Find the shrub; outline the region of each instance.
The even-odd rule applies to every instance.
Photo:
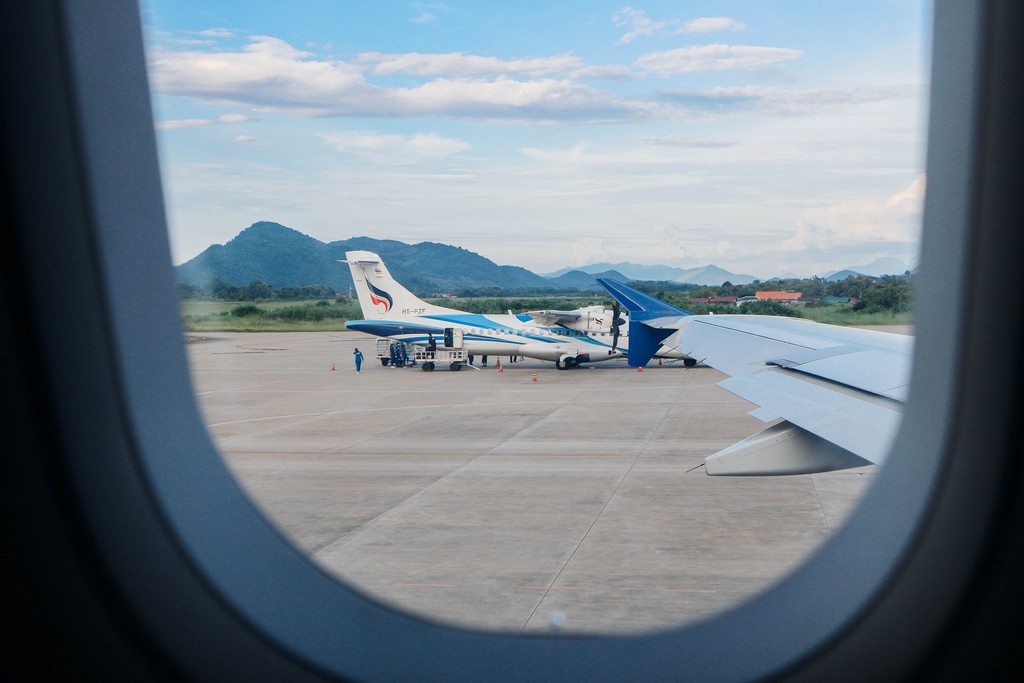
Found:
[[[250,304],[235,306],[230,312],[233,316],[238,317],[261,316],[262,312],[257,306]]]

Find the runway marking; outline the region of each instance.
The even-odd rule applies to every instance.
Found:
[[[276,415],[207,424],[208,428],[253,422],[300,417],[322,416],[329,415],[345,415],[385,411],[410,410],[423,411],[423,405],[412,405],[408,406],[393,406],[371,407],[325,411],[295,414]],[[532,401],[531,405],[542,405],[547,404],[585,406],[608,404],[614,405],[635,404],[650,404],[665,405],[665,401],[638,401],[621,400],[617,401],[596,401],[571,403],[566,401]],[[479,403],[468,402],[466,403],[440,404],[433,404],[430,409],[446,408],[479,407]],[[676,401],[675,404],[686,403],[744,403],[743,399],[733,400],[705,401],[695,400]],[[487,404],[488,408],[496,406],[503,406],[522,407],[522,402],[496,402]],[[307,392],[280,392],[284,393],[309,393]],[[246,392],[250,393],[265,393],[263,392]]]
[[[714,589],[680,589],[656,587],[656,588],[647,589],[651,592],[664,592],[687,593],[718,593],[718,590]]]
[[[579,587],[565,587],[543,586],[522,585],[517,587],[517,590],[533,590],[556,591],[572,591],[583,590]]]
[[[299,417],[306,417],[324,415],[337,411],[325,411],[321,412],[317,412],[297,414],[291,414],[262,417],[208,424],[207,427],[210,428],[228,425],[245,423],[278,419],[283,419]]]
[[[613,457],[626,458],[636,457],[636,453],[610,452],[603,453],[599,452],[576,453],[572,452],[560,452],[539,453],[534,451],[496,452],[492,450],[485,453],[474,451],[465,451],[461,452],[448,450],[431,452],[389,451],[375,451],[361,450],[348,452],[343,450],[305,451],[261,451],[219,450],[222,455],[235,457],[252,456],[327,455],[345,457],[435,457],[475,458],[482,457],[502,457],[527,458],[531,457],[548,458],[554,457],[605,458]],[[702,458],[707,456],[701,454],[669,453],[641,453],[640,457],[681,457]]]
[[[833,534],[828,514],[826,512],[820,496],[819,496],[815,481],[813,476],[809,476],[810,485],[816,502],[821,513],[826,529],[826,533],[829,538],[831,538]]]
[[[590,524],[558,571],[552,583],[556,583],[561,575],[572,561],[578,551],[587,540],[596,525],[615,497],[621,487],[652,442],[658,430],[654,430],[616,483],[611,493],[604,502],[600,509],[591,521]],[[523,623],[520,629],[520,633],[525,632],[529,624],[552,589],[548,589],[535,606]],[[667,418],[672,409],[673,402],[667,400],[663,405],[662,421]],[[678,391],[676,398],[689,387],[689,380],[674,388]]]

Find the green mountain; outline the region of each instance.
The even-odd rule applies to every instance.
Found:
[[[571,270],[558,276],[547,278],[549,285],[565,288],[576,288],[582,290],[594,290],[604,293],[604,288],[596,282],[596,278],[606,278],[626,283],[632,280],[616,270],[591,273],[581,270]]]
[[[466,289],[494,288],[507,289],[551,286],[550,281],[523,268],[512,266],[500,266],[480,255],[462,248],[431,242],[412,245],[398,241],[359,237],[325,243],[298,231],[273,222],[257,222],[223,245],[212,245],[197,256],[176,267],[178,280],[183,283],[203,287],[218,278],[240,287],[254,281],[263,281],[275,288],[311,285],[325,285],[343,293],[351,286],[349,268],[340,262],[349,250],[366,250],[380,254],[394,277],[413,292],[423,295]]]

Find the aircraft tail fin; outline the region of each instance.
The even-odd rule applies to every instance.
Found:
[[[391,275],[380,256],[369,251],[350,251],[345,254],[345,261],[349,266],[364,318],[370,320],[399,315],[425,315],[458,313],[459,311],[433,305],[423,301],[396,281]]]
[[[692,314],[614,280],[597,278],[598,282],[629,312],[629,336],[628,365],[635,367],[641,367],[647,364],[661,348],[662,344],[676,329],[670,327],[662,327],[648,322],[663,318],[676,318]]]
[[[596,279],[630,314],[630,319],[643,321],[657,318],[685,316],[692,314],[614,280],[603,278]]]

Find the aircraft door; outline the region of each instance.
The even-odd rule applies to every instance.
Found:
[[[443,333],[444,347],[448,348],[459,349],[463,348],[463,330],[460,328],[445,328]]]

